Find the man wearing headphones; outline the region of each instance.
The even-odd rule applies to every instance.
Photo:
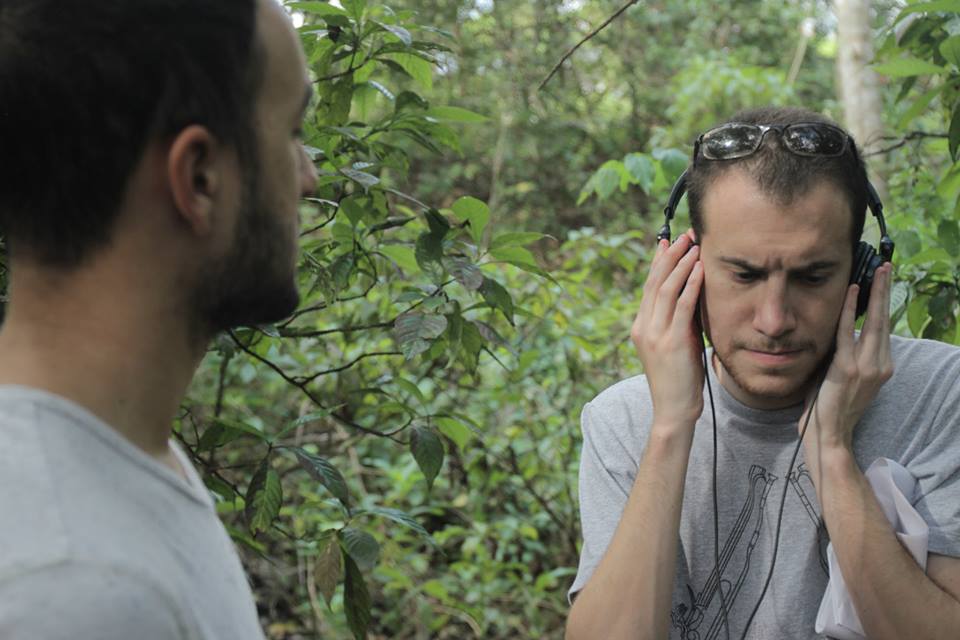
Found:
[[[298,200],[315,189],[316,175],[298,134],[312,90],[300,39],[283,7],[275,0],[1,0],[0,5],[0,139],[5,163],[0,175],[0,228],[9,249],[9,297],[0,337],[0,638],[7,640],[262,640],[258,611],[234,545],[217,516],[211,495],[170,432],[183,396],[212,336],[229,327],[279,320],[297,308]]]
[[[693,229],[671,244],[660,239],[631,334],[646,374],[615,383],[583,408],[580,496],[584,540],[567,629],[567,638],[714,638],[803,639],[823,637],[814,625],[827,583],[842,578],[864,634],[870,640],[956,637],[960,621],[960,349],[941,343],[890,336],[889,314],[892,244],[887,236],[881,210],[852,137],[821,115],[799,109],[769,108],[744,112],[698,137],[690,167],[672,194],[667,218],[686,189]],[[925,569],[902,546],[863,473],[879,457],[902,464],[917,481],[916,494],[907,497],[930,528]],[[877,217],[883,237],[877,249],[860,242],[867,205]],[[853,331],[856,317],[867,313],[860,333]],[[713,347],[703,348],[701,328]]]

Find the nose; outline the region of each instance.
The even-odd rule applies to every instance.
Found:
[[[300,193],[301,197],[311,196],[316,192],[317,172],[312,160],[304,147],[301,144],[300,181]]]
[[[796,316],[791,304],[785,278],[770,276],[757,293],[761,296],[754,313],[753,328],[760,333],[770,338],[778,338],[788,334],[796,328]]]

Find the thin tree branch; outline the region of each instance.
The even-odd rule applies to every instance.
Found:
[[[394,326],[395,320],[381,322],[365,325],[338,327],[329,329],[315,330],[300,327],[282,328],[277,329],[279,334],[283,337],[304,338],[311,337],[315,337],[337,333],[345,333],[380,328],[389,328]]]
[[[307,388],[307,384],[299,381],[288,374],[276,364],[253,351],[243,344],[232,330],[228,330],[228,333],[235,344],[248,355],[270,368],[288,383],[297,388],[305,395],[318,407],[322,409],[327,409],[323,402]],[[390,432],[382,432],[371,429],[358,424],[331,411],[329,415],[339,423],[364,433],[388,438],[403,445],[403,442],[393,436],[401,429]]]
[[[376,352],[364,353],[342,366],[325,370],[306,376],[298,377],[294,379],[303,384],[307,384],[321,376],[344,371],[352,367],[362,360],[371,357],[391,356],[404,355],[400,352],[396,351],[389,351],[387,352]]]
[[[917,140],[930,138],[939,139],[947,138],[949,134],[943,133],[916,131],[908,133],[901,137],[893,136],[884,136],[876,139],[879,140],[898,140],[895,144],[863,154],[867,157],[884,154],[905,146],[909,142]]]
[[[640,0],[630,0],[612,15],[598,27],[591,32],[565,53],[558,63],[556,64],[544,80],[538,85],[538,91],[542,90],[549,81],[557,72],[565,61],[571,57],[576,51],[581,46],[589,40],[594,37],[622,14],[630,7]]]

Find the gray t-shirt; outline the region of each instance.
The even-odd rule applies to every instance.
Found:
[[[781,496],[786,489],[779,549],[772,581],[749,631],[748,638],[815,639],[814,622],[828,579],[826,558],[827,532],[821,521],[816,493],[800,449],[793,472],[785,478],[796,443],[802,406],[776,411],[753,410],[734,399],[712,376],[718,431],[719,556],[730,638],[739,638],[761,591],[770,566]],[[929,551],[960,557],[960,350],[944,343],[891,337],[895,372],[869,407],[855,431],[853,446],[858,465],[865,470],[877,457],[887,457],[905,466],[919,482],[914,506],[930,526]],[[582,419],[583,442],[580,471],[580,500],[583,542],[578,573],[570,590],[570,597],[584,587],[607,549],[632,488],[652,420],[652,404],[644,375],[615,383],[583,408]],[[696,426],[686,479],[680,527],[680,542],[671,608],[671,638],[725,639],[720,613],[721,601],[714,564],[712,480],[713,434],[709,400],[705,389],[705,409]]]
[[[174,450],[189,479],[185,480],[75,403],[39,390],[15,386],[0,386],[0,638],[7,640],[127,640],[134,638],[157,640],[263,640],[254,600],[233,544],[217,516],[210,495],[180,448]]]

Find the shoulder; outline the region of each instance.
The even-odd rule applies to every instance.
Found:
[[[0,636],[8,640],[23,640],[41,638],[48,640],[71,640],[75,638],[97,638],[101,640],[117,640],[139,637],[161,640],[186,640],[198,637],[186,611],[169,591],[148,577],[127,568],[113,565],[67,561],[36,568],[28,572],[0,578]]]
[[[582,428],[585,439],[615,441],[625,448],[632,449],[643,442],[652,416],[652,408],[648,386],[644,375],[638,375],[618,382],[604,390],[584,406],[582,414]]]
[[[891,353],[897,365],[909,367],[921,366],[926,369],[930,364],[945,363],[956,366],[960,365],[960,347],[940,341],[918,338],[910,338],[891,335]]]
[[[957,381],[960,376],[960,347],[937,341],[896,336],[891,336],[891,354],[894,364],[894,373],[891,386],[912,394],[935,387],[947,389],[957,387]]]

